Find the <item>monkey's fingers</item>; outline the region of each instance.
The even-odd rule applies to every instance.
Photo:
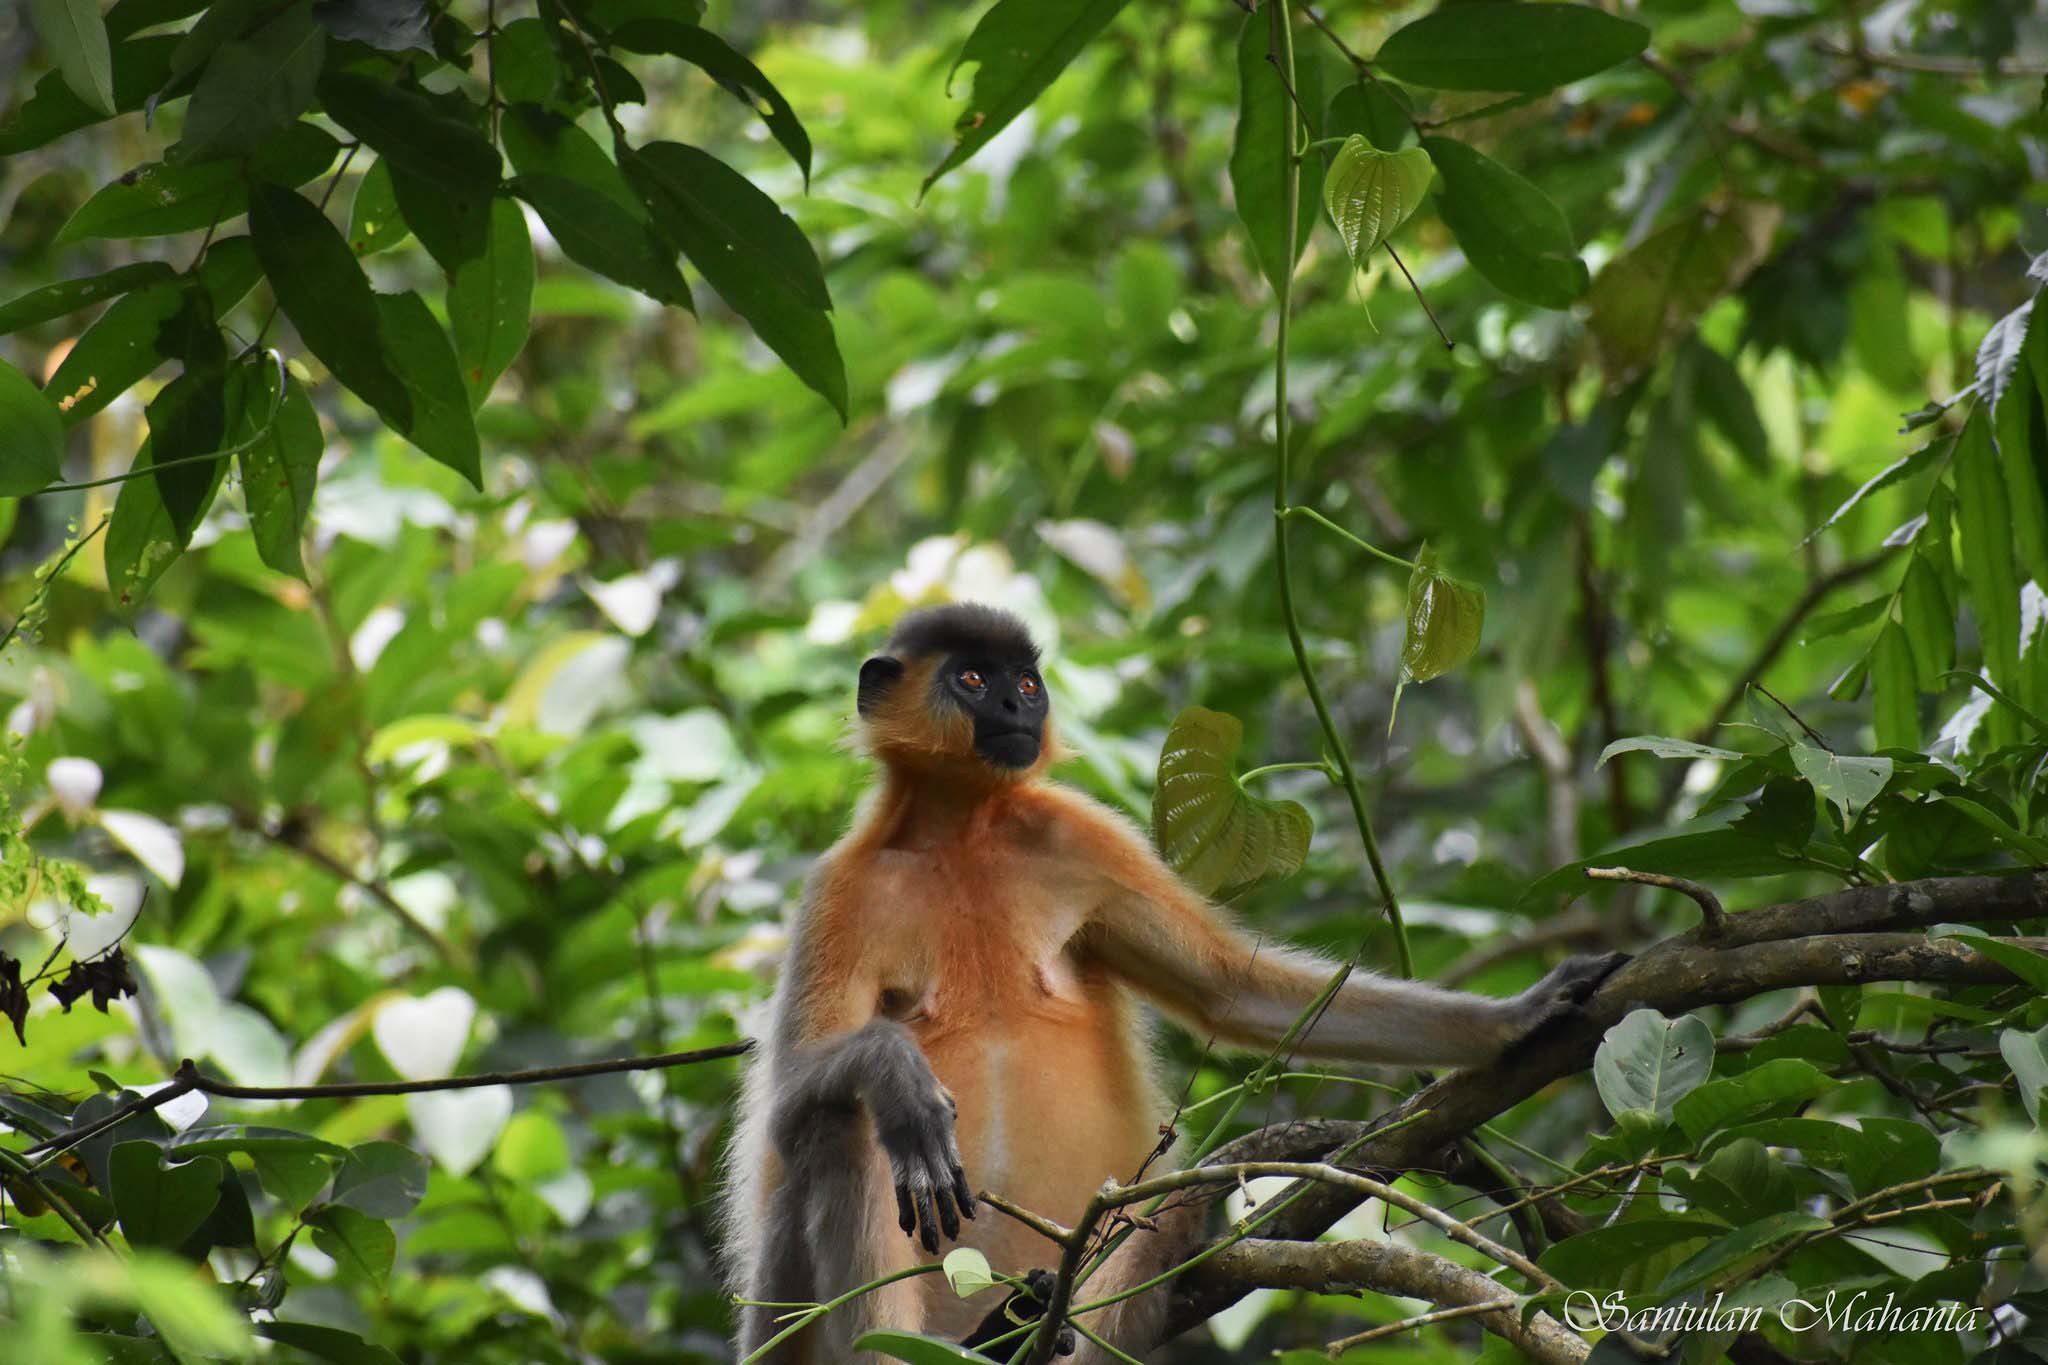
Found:
[[[895,1183],[895,1193],[898,1206],[899,1226],[906,1235],[914,1235],[917,1227],[916,1213],[908,1183],[900,1179]]]
[[[918,1231],[920,1242],[928,1254],[936,1254],[939,1249],[938,1227],[934,1205],[933,1190],[929,1182],[921,1182],[916,1191],[919,1212]]]
[[[951,1165],[951,1170],[954,1196],[961,1213],[970,1220],[976,1218],[976,1200],[968,1183],[961,1165],[956,1159]]]

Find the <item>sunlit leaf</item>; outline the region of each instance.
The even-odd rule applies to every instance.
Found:
[[[1433,175],[1430,155],[1419,147],[1393,154],[1379,150],[1358,134],[1349,137],[1333,158],[1323,181],[1324,202],[1354,264],[1362,265],[1369,254],[1388,239],[1419,207]]]
[[[1191,706],[1176,717],[1162,750],[1152,816],[1154,839],[1166,861],[1186,881],[1204,894],[1226,896],[1261,882],[1293,875],[1304,861],[1313,827],[1306,809],[1291,801],[1269,801],[1249,795],[1235,778],[1232,765],[1242,741],[1242,724],[1234,716]]]

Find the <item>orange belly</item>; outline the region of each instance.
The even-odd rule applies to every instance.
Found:
[[[1112,990],[1076,1002],[1050,1001],[1003,1012],[1008,1018],[980,1021],[972,1034],[950,1032],[941,1025],[913,1026],[941,1082],[951,1090],[959,1106],[957,1134],[970,1187],[988,1191],[1070,1227],[1104,1180],[1130,1180],[1157,1144],[1161,1108],[1131,1011]],[[975,1222],[963,1226],[962,1244],[982,1250],[995,1270],[1012,1275],[1057,1264],[1055,1244],[1014,1220],[984,1206]],[[929,1330],[958,1339],[1001,1300],[993,1290],[962,1303],[940,1276],[922,1280]]]

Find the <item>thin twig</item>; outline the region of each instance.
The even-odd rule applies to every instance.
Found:
[[[1493,1312],[1513,1309],[1517,1303],[1512,1297],[1440,1309],[1410,1317],[1330,1342],[1325,1349],[1333,1357],[1350,1348],[1376,1340],[1397,1335],[1433,1324]]]
[[[1429,320],[1448,351],[1454,349],[1455,344],[1445,331],[1431,308],[1423,292],[1391,243],[1387,242],[1382,245],[1400,270]]]
[[[1585,874],[1589,879],[1638,883],[1678,891],[1695,901],[1702,913],[1701,940],[1710,942],[1725,936],[1727,923],[1725,912],[1716,895],[1703,884],[1689,879],[1617,866],[1600,868],[1586,867]]]
[[[979,1202],[1000,1212],[1063,1247],[1069,1244],[1074,1236],[1074,1232],[1003,1197],[985,1189],[977,1192],[976,1197]]]

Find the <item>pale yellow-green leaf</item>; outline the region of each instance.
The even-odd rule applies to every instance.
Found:
[[[1352,134],[1338,151],[1323,182],[1325,203],[1354,264],[1361,264],[1372,251],[1385,242],[1419,207],[1433,177],[1434,169],[1428,154],[1418,147],[1391,154],[1373,147],[1362,135]]]
[[[1307,811],[1297,803],[1267,801],[1247,794],[1233,775],[1233,761],[1242,739],[1242,724],[1233,716],[1193,706],[1174,720],[1161,755],[1153,812],[1154,839],[1170,867],[1203,894],[1225,896],[1267,880],[1292,875],[1304,861],[1313,827]]]

